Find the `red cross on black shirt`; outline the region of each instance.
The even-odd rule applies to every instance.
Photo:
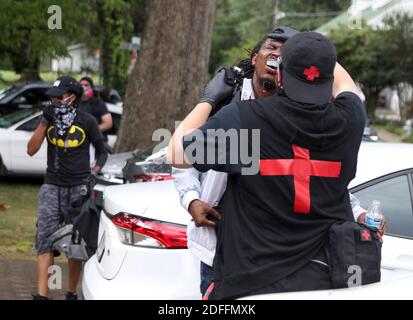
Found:
[[[310,177],[313,176],[329,178],[337,178],[340,176],[341,168],[341,162],[336,162],[310,159],[310,150],[300,147],[296,145],[292,145],[294,153],[294,159],[278,159],[260,160],[260,170],[261,176],[292,175],[294,179],[295,198],[294,203],[294,212],[308,214],[310,213],[311,200],[310,191]]]

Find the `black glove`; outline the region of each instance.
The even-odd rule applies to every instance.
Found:
[[[202,96],[199,102],[207,102],[212,105],[213,112],[225,101],[230,100],[233,96],[236,86],[242,83],[242,73],[240,69],[230,68],[220,68],[216,73],[212,80],[209,81],[205,88]]]
[[[48,105],[43,109],[43,113],[42,115],[45,120],[50,124],[54,122],[54,106],[52,105]]]

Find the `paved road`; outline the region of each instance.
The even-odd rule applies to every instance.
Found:
[[[0,259],[0,300],[25,300],[32,299],[31,294],[36,293],[36,262],[34,261],[26,260]],[[62,268],[62,290],[50,290],[50,298],[63,301],[67,286],[67,264],[63,263],[55,263]],[[80,287],[78,287],[78,292],[80,292]]]
[[[401,142],[401,140],[399,136],[388,131],[384,129],[380,128],[376,128],[377,133],[380,141],[389,142]]]

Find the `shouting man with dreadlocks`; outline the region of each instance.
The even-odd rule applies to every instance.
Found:
[[[278,59],[281,54],[281,49],[286,41],[299,32],[291,28],[279,26],[259,42],[251,52],[249,58],[241,61],[237,67],[219,69],[212,80],[207,85],[199,103],[195,108],[202,108],[202,104],[209,104],[212,108],[211,116],[229,103],[262,98],[277,94],[278,90],[275,81],[275,76],[278,71]],[[227,184],[227,174],[211,170],[201,175],[195,168],[185,169],[173,168],[173,179],[181,200],[181,204],[191,215],[193,219],[188,225],[187,233],[188,237],[188,247],[195,256],[201,260],[200,274],[201,278],[200,290],[203,295],[213,280],[213,260],[215,255],[216,237],[216,230],[220,216],[219,211]],[[350,198],[355,220],[364,219],[366,210],[360,207],[358,199],[350,194]]]
[[[45,93],[51,97],[51,104],[44,109],[42,118],[28,144],[28,153],[31,157],[39,150],[45,138],[47,138],[48,147],[47,154],[47,170],[44,183],[41,187],[39,195],[39,207],[36,238],[38,289],[38,293],[33,296],[34,300],[46,300],[48,293],[48,267],[53,264],[54,252],[52,244],[48,237],[52,233],[58,229],[61,222],[68,214],[71,203],[79,199],[81,186],[91,174],[89,149],[91,142],[96,150],[96,165],[92,170],[98,173],[105,163],[107,158],[107,152],[104,145],[104,139],[93,116],[83,111],[78,109],[78,104],[83,92],[82,86],[72,77],[62,76],[55,81],[53,87]],[[77,300],[76,289],[81,270],[81,260],[69,259],[69,285],[66,300]]]

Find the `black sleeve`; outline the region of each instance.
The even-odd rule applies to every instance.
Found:
[[[366,110],[359,96],[352,92],[348,91],[340,93],[335,100],[335,104],[340,107],[347,107],[351,106],[354,110],[357,117],[361,119],[362,122],[363,120],[363,125],[367,125],[367,115]]]
[[[95,105],[96,113],[99,117],[100,118],[105,115],[110,113],[107,107],[105,102],[102,100],[98,98],[96,98]]]
[[[211,169],[217,171],[226,172],[230,174],[238,174],[241,172],[239,139],[240,125],[240,119],[239,110],[237,104],[233,103],[219,110],[214,116],[210,117],[204,125],[188,134],[183,137],[183,145],[185,153],[189,160],[198,171],[205,172]]]
[[[105,164],[106,162],[108,157],[108,153],[105,147],[105,144],[103,140],[99,140],[93,144],[96,150],[96,165],[100,167],[101,169]]]
[[[89,124],[88,128],[89,138],[96,150],[96,165],[103,167],[106,162],[108,155],[104,142],[104,138],[95,119],[91,116],[88,115],[89,121],[88,119]]]

